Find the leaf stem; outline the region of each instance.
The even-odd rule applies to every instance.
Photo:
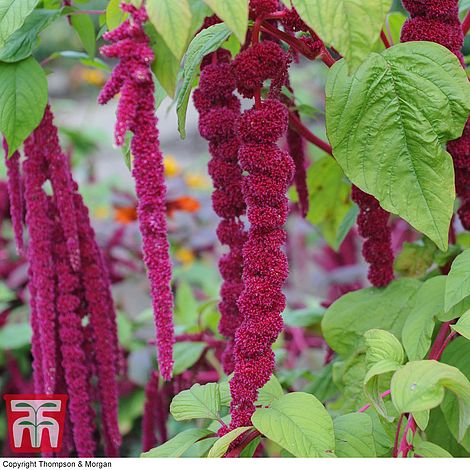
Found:
[[[255,439],[261,435],[258,430],[254,429],[255,430],[249,431],[247,432],[242,439],[238,445],[233,449],[227,453],[226,453],[225,457],[230,458],[235,458],[239,457],[242,451]]]
[[[396,458],[398,455],[398,448],[400,431],[401,429],[404,416],[405,415],[401,414],[398,420],[396,433],[395,434],[394,445],[392,455],[392,457]]]
[[[316,146],[320,148],[326,152],[333,157],[332,148],[329,143],[324,141],[315,135],[307,128],[303,124],[300,119],[296,116],[294,112],[289,111],[289,118],[291,127],[294,129],[307,140]]]
[[[468,11],[462,24],[462,29],[464,36],[467,34],[470,29],[470,11]]]
[[[390,43],[386,35],[383,30],[382,30],[380,34],[381,39],[384,45],[387,49],[391,47]]]
[[[359,414],[360,413],[364,412],[371,407],[371,403],[368,403],[358,410]],[[391,394],[391,390],[389,389],[381,394],[380,397],[383,398]]]

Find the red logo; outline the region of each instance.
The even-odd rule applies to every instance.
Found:
[[[67,399],[67,395],[57,394],[8,394],[3,396],[6,402],[9,438],[11,450],[16,453],[28,453],[57,452],[61,450]]]

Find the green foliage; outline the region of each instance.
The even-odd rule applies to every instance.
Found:
[[[29,323],[10,323],[3,326],[0,330],[0,351],[11,350],[17,349],[26,346],[30,344],[31,340],[32,332]]]
[[[43,116],[47,100],[48,90],[46,77],[43,70],[36,60],[31,57],[20,62],[10,63],[0,63],[0,110],[0,130],[8,142],[9,150],[9,157],[15,151],[39,124]]]
[[[335,437],[335,453],[337,457],[349,458],[358,457],[364,458],[369,457],[376,457],[375,443],[374,441],[372,421],[368,415],[363,413],[352,413],[337,417],[333,421]]]
[[[232,442],[244,433],[253,428],[250,426],[245,427],[241,427],[234,429],[216,441],[212,448],[210,450],[208,454],[208,458],[219,458],[224,456]]]
[[[40,9],[32,12],[25,20],[22,26],[13,33],[9,38],[6,44],[0,50],[0,61],[7,62],[16,62],[27,58],[36,49],[39,44],[39,40],[38,36],[40,32],[46,28],[58,18],[62,15],[60,10],[52,10]]]
[[[106,23],[108,30],[112,30],[118,27],[125,19],[127,15],[120,9],[121,0],[110,0],[106,9]]]
[[[409,243],[405,242],[401,251],[395,259],[394,268],[401,275],[408,277],[414,277],[419,278],[425,274],[428,269],[432,266],[437,248],[434,243],[425,237],[423,242]]]
[[[470,250],[466,250],[458,256],[454,261],[448,276],[445,293],[445,311],[448,312],[453,307],[462,301],[470,295],[470,269],[469,265],[470,259]]]
[[[94,24],[89,15],[83,14],[76,14],[74,15],[70,15],[72,25],[75,30],[76,31],[85,50],[91,58],[94,58],[96,51],[96,41],[95,28]]]
[[[470,340],[470,311],[467,311],[457,322],[456,324],[451,326],[453,330],[468,340]]]
[[[244,44],[248,23],[248,8],[249,0],[204,0],[205,3],[210,6],[217,16],[223,20],[227,26],[237,37],[241,44]]]
[[[386,15],[390,9],[392,0],[370,0],[366,2],[362,0],[338,0],[334,2],[327,0],[291,0],[293,4],[301,17],[320,37],[324,42],[333,47],[344,57],[348,64],[350,72],[356,70],[366,58],[370,52],[374,50],[379,39],[380,33],[384,24]]]
[[[392,282],[386,289],[368,288],[346,294],[333,304],[326,312],[322,322],[322,331],[327,342],[339,355],[346,356],[355,350],[359,342],[363,340],[363,334],[367,331],[374,328],[380,328],[388,331],[401,339],[401,330],[414,300],[413,298],[420,286],[420,282],[412,279],[404,279]]]
[[[3,47],[6,42],[12,34],[22,26],[26,18],[33,10],[40,0],[0,0],[0,47]]]
[[[150,21],[165,42],[167,46],[178,61],[182,58],[186,49],[192,25],[192,15],[190,6],[188,0],[148,0],[146,6]]]
[[[301,392],[294,392],[283,396],[272,402],[270,408],[258,408],[253,415],[252,420],[253,424],[258,431],[297,457],[334,457],[335,444],[332,419],[321,403],[312,395]]]
[[[364,191],[375,196],[385,210],[399,215],[434,241],[441,250],[447,250],[448,229],[455,196],[452,158],[442,147],[447,141],[460,137],[470,110],[470,86],[458,60],[445,48],[437,44],[424,42],[412,42],[395,46],[379,54],[373,52],[353,76],[348,76],[347,64],[341,60],[331,68],[326,89],[327,132],[336,158],[351,181]]]
[[[196,363],[199,359],[206,346],[204,342],[179,342],[174,345],[173,353],[174,357],[173,375],[178,375],[182,373],[188,369]]]
[[[141,457],[148,458],[161,458],[168,457],[175,458],[180,457],[194,445],[198,441],[212,434],[208,429],[189,429],[184,431],[183,431],[165,443],[147,452],[141,454]]]
[[[186,137],[185,127],[187,108],[191,91],[202,60],[204,56],[218,49],[230,35],[230,31],[224,23],[220,23],[212,26],[200,32],[193,40],[190,44],[187,51],[184,66],[181,75],[181,85],[178,91],[175,99],[177,103],[178,129],[182,138]]]
[[[338,231],[352,205],[350,197],[351,188],[349,183],[345,179],[344,174],[340,166],[331,157],[327,156],[319,160],[309,167],[307,174],[307,182],[309,194],[309,211],[306,218],[313,224],[319,228],[323,236],[327,242],[332,248],[337,250],[339,248],[338,239]]]

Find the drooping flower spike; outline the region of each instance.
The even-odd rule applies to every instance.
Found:
[[[119,59],[119,63],[101,92],[98,101],[103,105],[120,92],[115,130],[115,140],[117,145],[123,145],[127,131],[132,132],[131,151],[134,159],[132,173],[136,183],[136,191],[138,199],[138,218],[143,240],[144,261],[146,265],[150,282],[157,336],[157,345],[159,366],[162,377],[166,380],[171,379],[173,364],[173,355],[174,333],[172,313],[173,307],[173,296],[171,288],[171,264],[167,234],[166,207],[166,189],[164,177],[163,157],[159,147],[159,138],[155,113],[153,76],[150,67],[154,57],[148,38],[142,26],[148,17],[144,6],[139,9],[129,4],[121,3],[122,10],[130,14],[129,18],[116,29],[105,34],[104,38],[113,44],[101,47],[101,51],[104,56]]]

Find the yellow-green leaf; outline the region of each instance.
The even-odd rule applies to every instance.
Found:
[[[249,0],[204,0],[207,5],[214,11],[219,18],[223,20],[229,29],[235,33],[241,44],[244,44],[248,25],[248,8]]]

